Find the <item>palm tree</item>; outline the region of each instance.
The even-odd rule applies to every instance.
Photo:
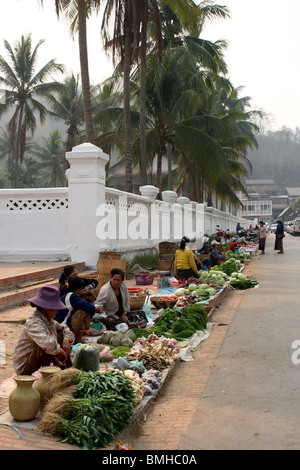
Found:
[[[52,94],[47,97],[54,115],[57,119],[62,119],[67,127],[67,142],[65,151],[67,152],[71,151],[74,146],[77,145],[80,134],[80,129],[84,122],[84,115],[82,94],[79,83],[79,76],[75,77],[73,73],[68,77],[66,77],[60,90],[56,94]]]
[[[148,133],[148,143],[153,142],[149,148],[152,154],[157,153],[157,185],[161,192],[162,186],[162,179],[161,168],[162,156],[166,154],[168,146],[169,154],[172,148],[180,148],[184,144],[186,148],[189,142],[185,143],[181,133],[190,131],[194,134],[189,136],[191,147],[188,152],[192,151],[194,147],[198,149],[202,145],[211,151],[215,144],[204,129],[200,130],[203,126],[204,119],[198,121],[195,129],[190,125],[188,119],[193,117],[207,94],[207,88],[213,80],[214,74],[208,70],[199,70],[198,57],[185,46],[178,46],[171,49],[166,49],[163,54],[161,67],[156,66],[155,57],[151,55],[148,60],[147,87],[147,111],[149,118],[152,117],[152,128]],[[217,71],[218,67],[216,61],[214,65]],[[212,53],[209,57],[213,63]]]
[[[66,176],[65,178],[66,162],[64,151],[65,145],[61,137],[59,130],[54,130],[46,140],[44,137],[44,146],[38,145],[33,146],[30,152],[37,160],[36,167],[38,174],[38,183],[43,187],[49,187],[66,186]]]
[[[90,14],[92,10],[98,11],[101,1],[102,0],[55,0],[55,4],[57,16],[59,17],[60,13],[65,12],[67,17],[72,20],[71,31],[74,31],[77,27],[78,29],[79,50],[82,87],[83,102],[86,133],[86,140],[91,143],[95,144],[95,135],[93,121],[90,86],[89,67],[87,41],[87,18]]]
[[[112,0],[106,0],[106,4],[104,9],[102,27],[102,34],[105,50],[112,50],[112,54],[114,65],[120,60],[120,65],[123,71],[123,102],[124,124],[124,149],[125,171],[126,188],[128,192],[133,192],[132,177],[132,152],[131,145],[132,135],[131,131],[130,86],[130,71],[134,60],[137,56],[139,36],[139,19],[136,15],[135,3],[131,0],[122,0],[118,1]],[[111,22],[113,22],[113,32],[111,36]]]
[[[5,103],[0,105],[0,116],[13,106],[13,114],[9,122],[11,134],[12,144],[14,151],[14,175],[13,184],[15,188],[18,183],[18,169],[23,160],[26,142],[26,134],[28,130],[34,134],[37,125],[36,116],[37,112],[40,122],[43,123],[47,114],[50,112],[38,98],[43,98],[59,89],[61,85],[56,81],[46,81],[56,72],[63,72],[63,67],[52,59],[47,63],[38,71],[35,70],[36,66],[38,51],[44,41],[40,40],[34,48],[32,46],[31,34],[16,42],[14,49],[7,41],[4,41],[4,46],[10,58],[10,63],[0,56],[0,83],[5,94]]]

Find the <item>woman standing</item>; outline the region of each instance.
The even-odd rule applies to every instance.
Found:
[[[283,238],[285,237],[283,224],[282,224],[281,220],[277,220],[277,227],[275,233],[275,243],[274,250],[279,250],[278,253],[278,254],[282,254],[284,253],[283,248]]]
[[[259,235],[258,233],[259,239],[259,250],[261,250],[261,253],[259,254],[265,254],[265,248],[266,236],[267,234],[265,225],[263,221],[260,221],[259,224],[260,225],[259,230]]]

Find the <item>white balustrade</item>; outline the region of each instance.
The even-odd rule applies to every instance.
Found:
[[[66,260],[73,262],[85,262],[87,266],[95,267],[100,251],[119,251],[128,259],[139,251],[151,250],[161,241],[179,241],[183,235],[200,240],[205,233],[215,233],[217,224],[223,230],[234,232],[238,221],[245,227],[251,223],[239,217],[190,200],[185,197],[178,197],[175,191],[162,191],[162,201],[157,200],[158,188],[152,185],[140,186],[141,196],[105,187],[105,166],[110,158],[100,149],[88,142],[75,147],[65,155],[71,167],[67,170],[68,188],[0,189],[0,261],[18,261],[29,260],[33,261]]]

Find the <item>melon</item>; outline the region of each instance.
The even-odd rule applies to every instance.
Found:
[[[99,367],[100,360],[99,351],[95,346],[86,344],[82,344],[76,351],[73,360],[73,366],[74,368],[82,370],[86,372],[89,371],[98,371]]]

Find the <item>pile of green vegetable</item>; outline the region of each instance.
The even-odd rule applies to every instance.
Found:
[[[168,308],[167,308],[161,316],[156,320],[154,330],[153,328],[153,333],[157,335],[158,336],[163,336],[170,337],[169,334],[173,324],[178,316],[180,315],[178,311],[176,309]]]
[[[218,287],[223,287],[226,280],[230,279],[229,278],[225,273],[220,270],[216,270],[213,268],[209,271],[203,271],[199,273],[199,278],[201,282],[204,282],[208,284],[212,284]]]
[[[258,281],[248,279],[244,274],[240,273],[233,273],[232,277],[230,281],[230,285],[236,289],[243,290],[244,290],[255,287],[257,284],[258,286]]]
[[[194,304],[186,307],[182,310],[181,315],[172,325],[171,334],[177,341],[181,341],[192,337],[195,332],[206,328],[208,321],[208,317],[205,308],[201,305]]]
[[[205,329],[208,321],[207,313],[204,307],[198,304],[192,304],[183,308],[180,314],[176,309],[166,309],[164,313],[158,319],[155,323],[153,333],[159,336],[163,336],[169,338],[174,338],[178,341],[189,338],[197,331]]]
[[[192,283],[186,288],[179,288],[173,293],[177,296],[180,296],[185,295],[190,296],[191,302],[192,304],[193,302],[192,298],[193,299],[206,300],[210,298],[208,297],[215,295],[216,292],[214,288],[211,287],[207,284],[203,282],[203,283],[196,284]]]
[[[234,253],[232,250],[228,250],[226,253],[227,257],[230,258],[234,258],[235,260],[239,260],[242,262],[247,262],[251,257],[251,253],[249,252],[238,253]]]
[[[236,262],[234,258],[229,258],[229,259],[225,261],[219,265],[213,267],[212,270],[215,271],[221,271],[225,273],[225,274],[229,276],[234,272],[238,271],[237,263]]]
[[[75,376],[74,382],[78,385],[75,394],[70,399],[64,412],[68,417],[62,418],[57,427],[57,432],[64,437],[62,441],[77,445],[86,450],[92,450],[101,447],[106,447],[110,441],[128,425],[133,413],[135,405],[135,397],[133,388],[129,379],[124,375],[118,372],[114,371],[102,373],[90,371],[81,373]]]

